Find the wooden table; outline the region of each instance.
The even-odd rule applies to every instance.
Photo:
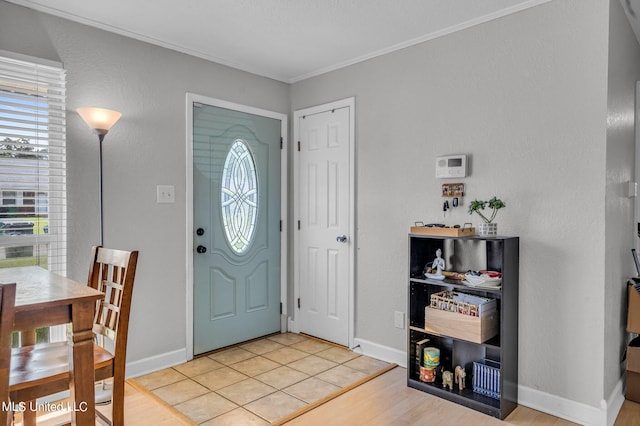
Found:
[[[103,293],[85,285],[35,266],[0,269],[0,283],[16,283],[16,294],[14,330],[21,332],[23,345],[34,344],[36,328],[67,323],[71,323],[71,335],[69,341],[69,363],[71,400],[75,402],[76,411],[72,411],[72,423],[79,425],[95,425],[95,409],[93,351],[93,329],[95,302],[103,298]]]

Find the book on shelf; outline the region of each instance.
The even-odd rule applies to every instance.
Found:
[[[500,379],[501,374],[500,367],[500,363],[492,360],[485,359],[483,360],[473,362],[473,376],[472,383],[474,392],[496,399],[500,399],[501,392]]]
[[[424,339],[417,341],[416,344],[415,358],[417,367],[419,372],[419,367],[423,365],[423,357],[424,349],[427,345],[430,340],[429,338],[424,338]]]

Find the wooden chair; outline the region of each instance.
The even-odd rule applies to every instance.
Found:
[[[16,284],[0,284],[0,405],[0,425],[10,425],[12,422],[12,411],[9,404],[9,383],[11,352],[11,347],[13,328]]]
[[[88,278],[88,285],[104,293],[106,297],[96,305],[95,317],[93,331],[96,336],[94,347],[94,368],[96,381],[113,378],[111,399],[112,407],[112,422],[96,409],[96,414],[106,423],[120,426],[124,424],[124,388],[128,326],[133,287],[138,255],[137,251],[129,252],[98,247],[92,249],[92,261]],[[69,357],[67,341],[22,347],[13,350],[11,363],[10,394],[14,402],[25,402],[29,408],[30,401],[68,389],[69,385]],[[24,414],[24,425],[35,424],[36,412],[27,410]],[[103,347],[100,342],[104,339],[108,347]]]

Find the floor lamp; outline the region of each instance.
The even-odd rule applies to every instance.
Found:
[[[102,144],[104,137],[116,122],[118,121],[122,114],[116,111],[101,108],[91,107],[83,107],[76,110],[77,112],[89,127],[98,135],[99,141],[99,182],[100,204],[100,245],[102,246],[104,242],[103,239],[104,235],[103,222],[103,197],[102,174]]]

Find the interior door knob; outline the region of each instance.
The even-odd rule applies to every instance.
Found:
[[[198,245],[196,249],[197,253],[203,254],[206,253],[207,249],[207,248],[201,245]]]
[[[347,237],[347,236],[343,234],[336,237],[336,241],[340,243],[346,243],[348,238]]]

